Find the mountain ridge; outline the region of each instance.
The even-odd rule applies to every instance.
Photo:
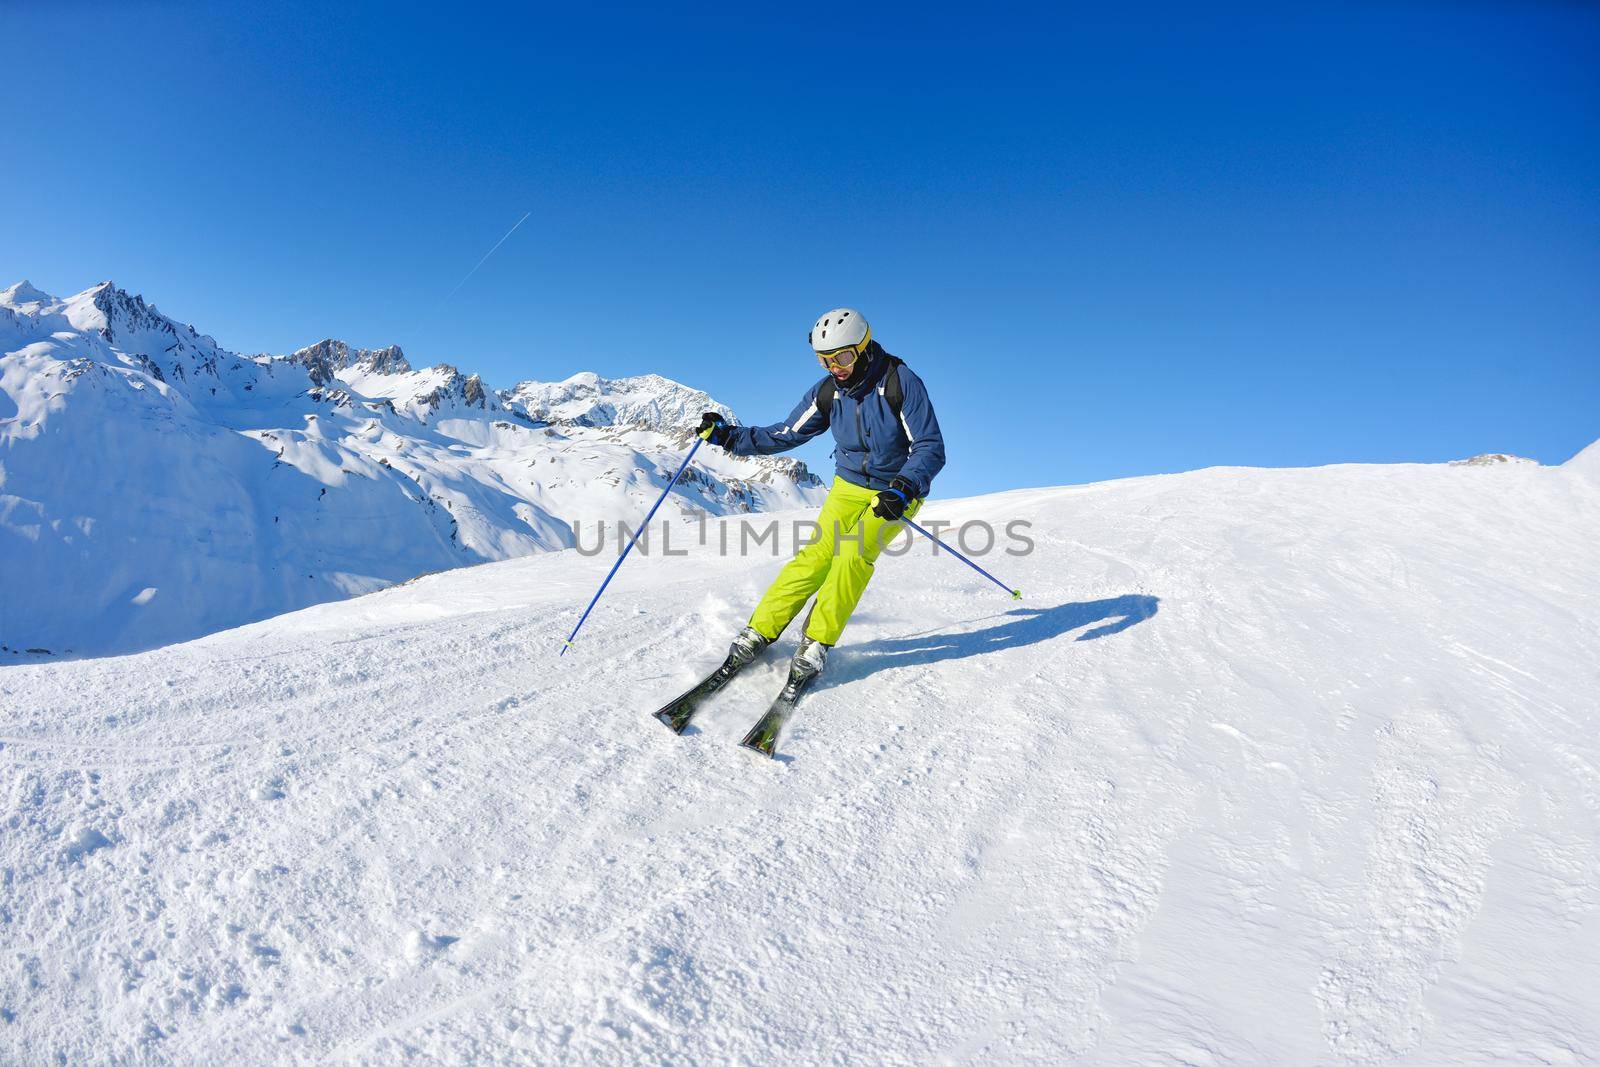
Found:
[[[0,644],[82,654],[129,651],[178,640],[443,569],[570,546],[573,523],[637,521],[691,444],[696,405],[728,411],[700,391],[658,376],[610,380],[583,371],[560,383],[524,381],[503,392],[446,362],[415,370],[398,344],[367,350],[331,337],[284,355],[236,353],[108,281],[60,299],[21,281],[0,292],[0,534],[7,587],[29,592],[0,604]],[[674,514],[734,514],[816,503],[824,486],[802,463],[786,457],[736,457],[705,448],[694,473],[672,496]]]

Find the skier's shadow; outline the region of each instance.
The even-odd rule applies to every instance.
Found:
[[[849,655],[836,672],[824,673],[818,689],[860,679],[883,668],[931,664],[1044,642],[1084,627],[1092,627],[1075,637],[1080,642],[1115,635],[1157,614],[1160,598],[1151,595],[1131,594],[1096,601],[1067,603],[1048,608],[1022,608],[970,621],[1004,620],[978,631],[952,632],[960,624],[846,646]]]

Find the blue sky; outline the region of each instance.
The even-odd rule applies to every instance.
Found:
[[[803,339],[812,318],[837,303],[863,308],[881,340],[927,379],[949,443],[941,496],[1226,464],[1435,461],[1496,449],[1559,463],[1600,433],[1600,7],[1576,3],[1461,3],[1269,7],[1123,6],[1115,17],[1084,7],[810,7],[792,12],[533,9],[492,15],[432,6],[402,13],[305,7],[5,5],[7,130],[0,147],[0,276],[64,294],[109,277],[240,351],[286,351],[330,335],[365,345],[401,343],[416,364],[450,361],[499,385],[591,369],[610,376],[655,371],[704,388],[752,421],[778,421],[818,373]],[[451,300],[444,296],[524,212],[530,218]],[[813,443],[801,455],[826,467],[826,448]]]

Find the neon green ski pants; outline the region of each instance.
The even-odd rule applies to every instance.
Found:
[[[806,625],[806,636],[829,645],[836,644],[872,576],[875,562],[883,548],[905,529],[902,523],[885,521],[872,513],[869,506],[878,491],[858,486],[836,477],[817,519],[818,538],[802,548],[780,572],[752,614],[749,625],[768,638],[774,640],[815,593],[816,601]],[[914,517],[923,502],[917,499],[907,508],[906,517]]]

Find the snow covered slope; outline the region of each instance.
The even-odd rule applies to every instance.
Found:
[[[683,427],[716,403],[703,393],[656,376],[610,381],[586,373],[553,385],[525,382],[502,396],[449,364],[414,371],[398,347],[363,351],[329,339],[285,357],[239,356],[107,282],[60,301],[22,282],[0,292],[0,589],[0,657],[21,657],[33,648],[80,654],[147,648],[313,604],[369,591],[428,572],[573,545],[571,523],[638,521],[693,441]],[[776,457],[742,459],[707,450],[675,508],[714,515],[793,507],[821,499],[822,483],[795,460]]]
[[[647,717],[692,674],[714,663],[779,562],[770,556],[630,559],[570,656],[556,652],[611,559],[562,551],[460,570],[134,657],[17,666],[0,674],[0,1062],[601,1063],[1586,1064],[1600,1059],[1600,481],[1575,468],[1500,465],[1232,469],[932,503],[924,519],[1032,520],[1033,555],[985,560],[1028,594],[1020,606],[926,546],[885,562],[844,642],[771,763],[735,745],[775,689],[793,638],[723,692],[682,739]]]

